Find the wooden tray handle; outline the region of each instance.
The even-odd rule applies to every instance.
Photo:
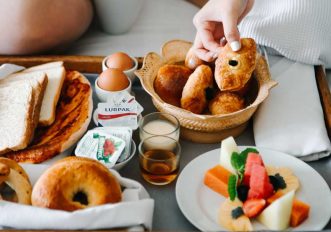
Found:
[[[71,70],[75,70],[84,73],[102,73],[102,61],[104,58],[104,56],[90,56],[68,55],[45,55],[43,56],[0,56],[0,64],[7,63],[12,63],[23,66],[28,68],[29,67],[49,62],[60,61],[64,61],[64,65],[66,69]],[[143,58],[137,57],[140,68]]]

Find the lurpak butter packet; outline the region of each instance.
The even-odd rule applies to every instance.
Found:
[[[135,130],[138,128],[138,115],[140,115],[144,108],[137,102],[133,96],[126,92],[122,92],[114,96],[110,96],[107,101],[108,102],[98,104],[97,113],[98,111],[97,119],[99,127],[100,126],[106,127],[111,126],[116,126],[129,127]]]
[[[98,124],[99,124],[104,127],[111,126],[126,126],[136,130],[137,127],[137,118],[136,107],[132,104],[128,103],[122,104],[119,106],[112,105],[108,103],[99,103],[98,106]]]
[[[89,130],[79,142],[75,150],[75,155],[78,156],[91,158],[99,161],[109,168],[112,168],[116,163],[123,151],[126,145],[124,140],[115,136],[113,136],[108,133],[101,131]]]

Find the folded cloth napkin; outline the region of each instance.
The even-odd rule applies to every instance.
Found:
[[[312,161],[330,155],[331,151],[331,145],[327,133],[323,116],[323,112],[320,101],[315,79],[314,66],[291,61],[287,58],[274,56],[269,56],[270,68],[272,78],[279,83],[271,92],[269,97],[265,101],[259,108],[254,117],[253,126],[255,142],[258,147],[263,147],[284,152],[301,158],[306,161]]]
[[[107,204],[76,211],[72,212],[42,208],[3,201],[0,201],[0,226],[7,228],[24,229],[63,229],[61,230],[95,229],[128,228],[135,231],[140,230],[151,230],[154,206],[154,200],[150,198],[147,192],[141,184],[133,180],[121,177],[117,172],[112,170],[112,172],[119,181],[124,190],[122,194],[123,198],[122,202],[114,204]],[[40,166],[43,170],[45,165]],[[38,169],[38,164],[34,167]]]

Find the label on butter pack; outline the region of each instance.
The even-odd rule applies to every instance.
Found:
[[[114,127],[118,126],[129,127],[136,130],[138,126],[138,122],[137,118],[141,113],[143,111],[143,107],[137,102],[133,96],[126,92],[121,93],[117,94],[108,98],[106,103],[99,103],[97,108],[98,116],[97,120],[99,125],[104,127],[108,127],[110,126]]]

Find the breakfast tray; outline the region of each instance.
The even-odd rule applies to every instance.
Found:
[[[58,61],[64,61],[64,65],[66,69],[71,70],[75,70],[84,73],[102,73],[102,67],[101,63],[105,56],[87,56],[65,55],[46,55],[44,56],[0,56],[0,64],[7,63],[11,63],[19,65],[26,67],[29,67],[49,62]],[[315,66],[315,76],[319,92],[320,99],[323,109],[326,127],[331,141],[331,94],[325,72],[323,66]],[[144,57],[137,57],[139,65],[138,67],[139,69],[142,65]]]

